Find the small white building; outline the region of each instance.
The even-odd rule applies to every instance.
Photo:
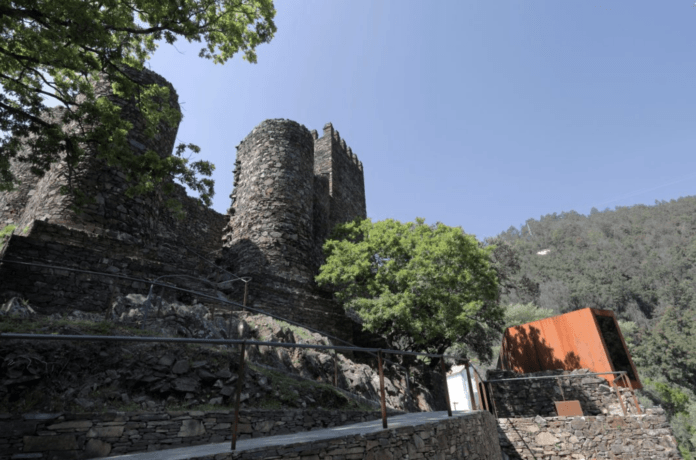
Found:
[[[464,365],[453,366],[447,377],[447,381],[451,408],[454,411],[467,411],[472,410],[468,383],[466,369]],[[470,365],[471,382],[473,387],[476,408],[480,411],[478,396],[478,390],[476,386],[473,367],[474,366]]]

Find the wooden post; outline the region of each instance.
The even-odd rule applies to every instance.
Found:
[[[561,383],[562,378],[560,376],[557,381],[562,397],[563,401],[565,401],[564,393],[562,387],[562,381]]]
[[[248,281],[244,281],[244,291],[243,306],[245,307],[247,303],[248,289]],[[246,311],[244,307],[242,311]]]
[[[638,414],[642,414],[639,403],[635,395],[635,393],[631,385],[630,380],[626,374],[622,374],[626,382],[627,388],[629,389],[634,401],[637,413]]]
[[[497,413],[497,407],[495,401],[492,384],[493,383],[489,382],[489,389],[490,397],[493,409],[494,416],[497,418],[498,418]]]
[[[620,403],[623,414],[625,416],[627,415],[625,406],[620,393],[619,388],[616,383],[614,379],[611,383],[612,386],[616,392],[618,398]]]
[[[387,423],[386,402],[384,382],[384,378],[382,358],[382,352],[380,349],[378,352],[378,368],[380,385],[380,389],[381,407],[383,428],[385,429],[388,427]]]
[[[476,373],[475,371],[474,376],[478,390],[479,398],[479,403],[482,410],[489,410],[485,396],[485,388],[483,388],[483,385],[479,379],[477,371]]]
[[[474,396],[473,387],[470,374],[469,367],[469,362],[467,361],[465,365],[466,368],[467,380],[469,392],[471,402],[471,406],[472,410],[477,410],[476,404]]]
[[[448,416],[452,418],[452,412],[449,394],[447,380],[446,369],[444,359],[444,355],[441,355],[440,359],[441,371],[443,380],[444,390],[447,407]]]
[[[236,448],[237,433],[238,429],[239,417],[239,410],[242,386],[242,383],[244,375],[244,369],[245,349],[246,341],[243,341],[241,345],[240,357],[239,362],[238,371],[237,388],[235,406],[235,413],[233,426],[232,437],[231,449],[234,451]]]

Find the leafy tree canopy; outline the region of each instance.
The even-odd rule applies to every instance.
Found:
[[[494,242],[499,246],[501,240],[512,246],[518,256],[519,272],[538,285],[536,297],[529,297],[529,290],[515,288],[503,294],[502,302],[506,304],[533,302],[540,307],[553,309],[561,313],[581,308],[590,307],[614,310],[620,318],[645,326],[659,318],[669,306],[684,308],[696,300],[696,197],[686,197],[668,202],[657,202],[655,206],[638,205],[594,212],[588,217],[574,212],[544,215],[539,219],[530,219],[519,229],[512,228],[496,237]]]
[[[173,177],[200,193],[201,200],[209,206],[214,183],[197,175],[209,176],[214,166],[204,161],[190,162],[182,155],[188,146],[194,153],[200,151],[196,145],[178,145],[174,157],[162,158],[151,151],[135,156],[126,142],[126,134],[133,126],[119,117],[120,107],[112,100],[95,93],[94,85],[100,78],[110,82],[113,94],[127,101],[134,100],[146,120],[145,132],[152,138],[160,121],[170,125],[179,121],[181,114],[160,101],[168,101],[168,88],[140,85],[123,72],[126,67],[141,69],[161,39],[172,45],[178,37],[205,43],[199,56],[222,64],[240,50],[247,61],[256,62],[255,47],[271,40],[276,29],[273,19],[276,11],[271,0],[0,0],[0,119],[0,191],[12,189],[17,180],[9,171],[12,158],[31,163],[32,172],[41,176],[57,159],[65,158],[70,172],[85,155],[85,149],[94,148],[100,157],[125,172],[134,185],[129,191],[131,195],[149,192]],[[45,96],[57,100],[64,108],[58,117],[46,117]],[[28,144],[28,152],[20,155],[22,143]],[[60,125],[77,127],[64,131]]]
[[[473,236],[465,234],[461,228],[439,224],[429,226],[420,218],[413,222],[403,223],[390,219],[374,223],[368,219],[338,226],[324,246],[326,261],[316,279],[319,284],[332,287],[346,308],[355,312],[362,320],[366,329],[384,336],[391,345],[402,349],[442,354],[454,344],[464,344],[481,358],[490,360],[492,342],[501,330],[504,311],[497,303],[498,293],[497,275],[490,262],[492,247],[482,248]]]

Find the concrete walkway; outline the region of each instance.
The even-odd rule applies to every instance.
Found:
[[[264,447],[269,447],[336,438],[353,435],[373,433],[383,430],[381,419],[374,421],[298,433],[241,440],[237,441],[236,450],[239,452]],[[210,444],[157,451],[109,457],[110,459],[127,460],[182,460],[224,453],[231,451],[231,442],[227,441],[223,443]],[[446,410],[441,412],[422,412],[396,416],[388,418],[388,429],[425,424],[443,420],[448,418]],[[452,417],[461,417],[474,416],[476,412],[454,411]]]

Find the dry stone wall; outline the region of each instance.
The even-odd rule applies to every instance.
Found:
[[[211,277],[207,266],[201,266],[197,257],[175,242],[160,240],[157,245],[138,245],[127,239],[106,237],[36,220],[25,235],[14,234],[1,252],[2,260],[0,267],[0,296],[8,298],[14,296],[26,298],[40,313],[46,314],[76,310],[92,312],[106,312],[113,300],[112,293],[132,293],[148,294],[148,285],[138,281],[11,263],[15,261],[53,265],[144,279],[153,279],[159,276],[177,274]]]
[[[634,459],[681,459],[676,440],[661,408],[649,408],[646,414],[624,416],[548,417],[498,419],[498,433],[504,460],[530,459],[545,460]]]
[[[578,400],[585,415],[622,414],[622,410],[615,390],[601,376],[583,375],[591,372],[588,368],[571,371],[556,370],[527,374],[520,374],[506,370],[487,370],[487,380],[495,380],[525,377],[556,376],[569,376],[565,378],[532,379],[528,380],[512,380],[504,382],[491,382],[486,384],[493,388],[489,392],[495,412],[499,418],[543,416],[548,417],[558,416],[554,401]],[[634,400],[627,388],[618,387],[628,414],[637,413]]]
[[[254,459],[301,460],[398,460],[407,459],[412,460],[427,459],[444,460],[497,460],[502,457],[496,434],[496,422],[491,414],[481,411],[457,414],[452,418],[440,421],[384,430],[366,434],[345,436],[328,440],[309,442],[300,442],[285,446],[259,448],[246,451],[196,457],[195,460],[241,460]]]
[[[235,412],[226,410],[157,413],[59,414],[26,414],[19,418],[0,414],[0,460],[23,458],[47,459],[56,458],[85,459],[132,452],[152,451],[187,446],[229,441]],[[239,440],[259,437],[294,433],[374,420],[381,418],[381,412],[310,410],[301,411],[261,410],[242,410],[240,412],[238,435]]]

